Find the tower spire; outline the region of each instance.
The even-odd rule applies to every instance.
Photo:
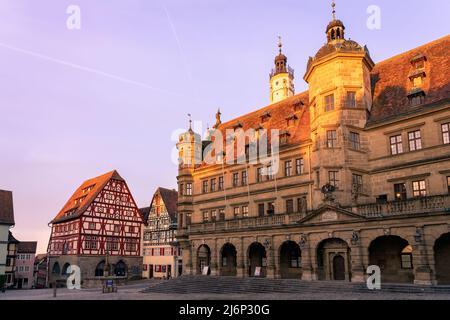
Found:
[[[279,54],[282,54],[282,45],[283,47],[282,42],[282,37],[280,36],[278,36],[279,42],[278,40]]]
[[[192,117],[190,113],[187,114],[189,118],[189,131],[192,131]]]
[[[334,0],[332,2],[332,19],[335,20],[336,20],[336,11],[335,9],[336,5]]]

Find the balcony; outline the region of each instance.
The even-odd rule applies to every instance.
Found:
[[[193,224],[188,226],[187,233],[218,232],[230,230],[236,230],[254,228],[263,228],[280,226],[292,224],[296,223],[306,216],[306,213],[292,213],[290,214],[279,214],[268,216],[247,218],[232,220],[220,221],[208,223]]]
[[[416,215],[425,213],[444,212],[450,213],[450,195],[435,196],[416,198],[403,201],[395,201],[383,203],[376,203],[356,206],[342,209],[351,211],[367,218],[384,218],[403,215]],[[302,213],[278,214],[260,217],[253,217],[231,220],[219,221],[189,225],[187,229],[181,230],[181,234],[200,233],[211,233],[227,231],[233,231],[284,226],[297,224],[300,220],[313,213],[313,212]]]
[[[394,201],[383,203],[377,203],[362,205],[355,207],[353,211],[368,218],[373,218],[386,217],[409,214],[415,214],[439,212],[445,211],[450,212],[450,195],[440,195],[436,196],[423,197],[399,201]]]

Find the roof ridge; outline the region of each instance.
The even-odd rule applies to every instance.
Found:
[[[226,127],[234,122],[238,121],[238,120],[255,114],[263,111],[267,109],[275,107],[277,105],[283,104],[300,97],[301,96],[306,94],[309,93],[309,89],[304,91],[296,94],[295,95],[280,101],[276,103],[270,104],[255,110],[247,113],[225,122],[220,125],[219,129],[222,128]]]
[[[399,58],[415,51],[418,51],[423,48],[433,46],[446,40],[450,40],[450,34],[431,41],[418,46],[402,52],[390,57],[375,63],[375,67],[381,64],[387,63],[391,61]]]

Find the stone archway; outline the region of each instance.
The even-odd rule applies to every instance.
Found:
[[[398,236],[381,236],[372,241],[369,246],[369,264],[379,266],[381,270],[381,279],[382,283],[414,283],[414,276],[412,254],[412,247],[408,242],[408,241]]]
[[[60,275],[60,266],[58,262],[56,262],[53,264],[52,273],[52,274],[56,275]]]
[[[126,277],[127,275],[127,265],[121,259],[114,267],[114,275],[117,277]]]
[[[203,244],[198,248],[197,255],[198,262],[197,265],[197,272],[198,274],[202,274],[205,267],[209,267],[208,274],[209,276],[210,272],[211,252],[210,248],[205,244]]]
[[[69,275],[67,271],[69,270],[67,269],[71,266],[70,265],[69,263],[65,263],[62,269],[62,271],[61,275],[64,277],[68,277],[68,275]]]
[[[436,240],[434,246],[435,269],[436,275],[437,285],[450,285],[450,233],[446,233]]]
[[[220,273],[221,271],[221,276],[236,276],[237,274],[237,251],[234,245],[230,243],[227,243],[222,247],[221,252],[221,266]]]
[[[255,242],[250,245],[248,250],[249,266],[249,277],[265,277],[266,275],[267,264],[267,260],[266,249],[260,242]],[[259,270],[260,271],[259,275],[254,273]]]
[[[320,242],[317,248],[317,264],[318,280],[351,281],[350,249],[347,243],[343,240],[339,238],[329,238]]]
[[[104,275],[105,265],[105,261],[100,261],[102,262],[98,263],[95,269],[95,276],[98,277],[103,277]]]
[[[285,241],[280,247],[279,253],[280,265],[280,274],[281,278],[288,279],[301,279],[302,275],[301,262],[301,251],[300,247],[296,242],[292,241]]]

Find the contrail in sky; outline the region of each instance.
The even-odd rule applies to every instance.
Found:
[[[141,87],[152,90],[158,91],[166,94],[180,96],[184,96],[183,94],[170,91],[152,86],[142,82],[132,80],[116,75],[99,70],[92,68],[80,65],[59,59],[52,57],[39,53],[24,49],[13,46],[0,42],[0,47],[13,51],[28,55],[40,59],[48,61],[79,70],[95,74],[109,78],[115,80],[129,84]]]

